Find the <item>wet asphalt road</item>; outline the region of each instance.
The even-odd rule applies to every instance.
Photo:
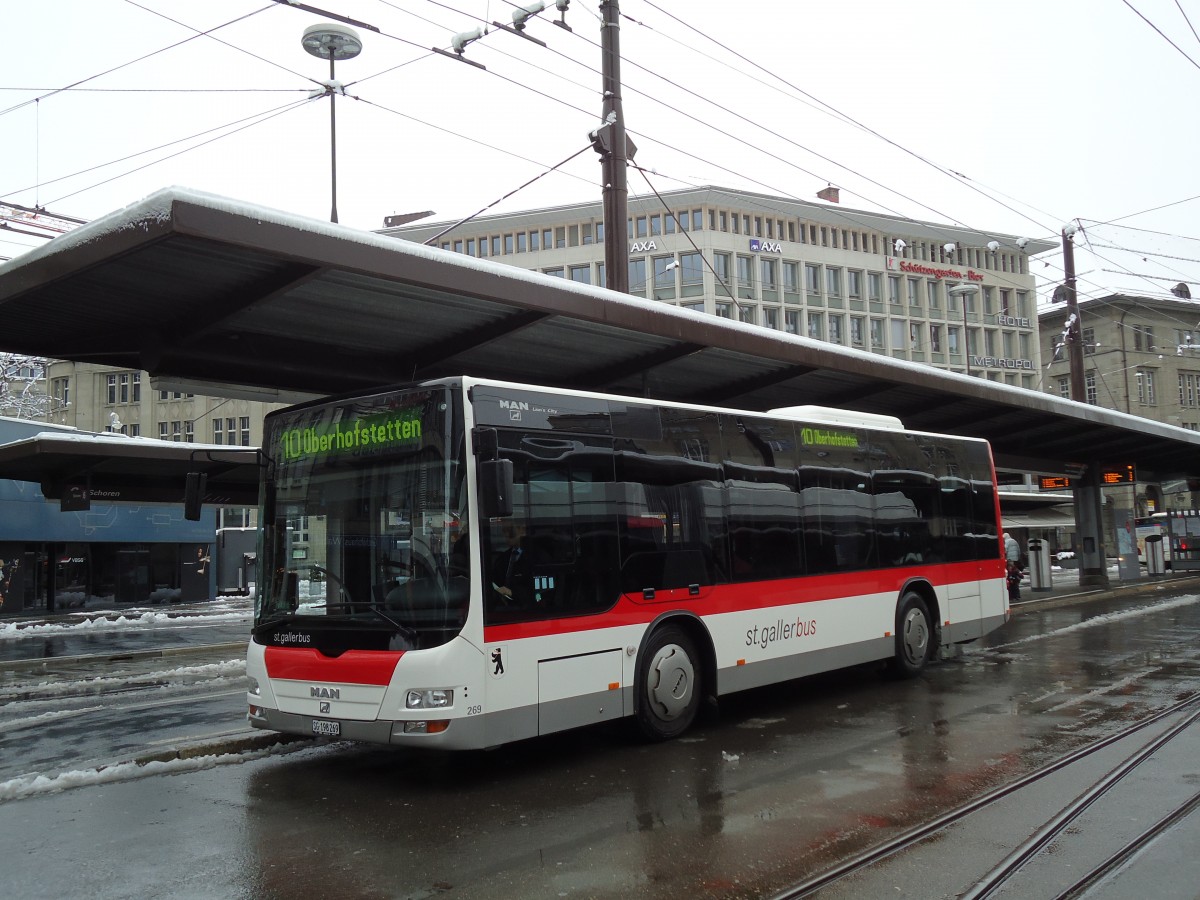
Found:
[[[809,679],[724,699],[720,719],[673,743],[646,746],[621,727],[590,729],[477,754],[440,755],[343,744],[310,747],[247,762],[83,787],[0,803],[0,846],[6,847],[5,892],[13,897],[277,897],[648,897],[765,897],[841,859],[1195,691],[1200,681],[1200,602],[1164,592],[1026,609],[984,643],[908,682],[884,681],[872,667]],[[188,731],[213,725],[200,715],[178,726]],[[954,868],[954,855],[939,855],[939,866]],[[4,758],[21,749],[5,741]],[[153,739],[169,740],[169,726]]]

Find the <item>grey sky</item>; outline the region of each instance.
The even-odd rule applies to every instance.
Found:
[[[1117,290],[1162,295],[1177,281],[1200,280],[1200,228],[1194,227],[1200,184],[1193,163],[1199,127],[1190,102],[1200,81],[1200,4],[1194,0],[953,0],[719,3],[712,0],[621,0],[625,115],[650,181],[659,190],[707,183],[809,199],[828,182],[842,188],[842,205],[1049,239],[1072,217],[1084,220],[1077,258],[1084,296]],[[305,99],[329,68],[303,51],[299,35],[319,18],[267,0],[43,0],[10,8],[8,58],[0,83],[6,151],[0,173],[0,199],[91,219],[174,183],[321,219],[329,218],[329,101]],[[555,27],[553,5],[527,28],[546,48],[496,30],[468,47],[467,57],[488,66],[484,72],[428,51],[485,20],[509,21],[514,4],[494,0],[321,0],[312,4],[376,25],[383,35],[361,29],[363,55],[336,68],[349,96],[337,100],[339,219],[346,226],[377,229],[387,214],[431,208],[441,220],[472,213],[584,147],[601,110],[598,0],[573,0],[565,17],[574,33]],[[497,212],[598,198],[599,165],[590,151],[498,206]],[[243,20],[95,79],[91,77],[182,40],[201,30]],[[4,233],[0,256],[14,256],[38,240]],[[1061,277],[1061,254],[1051,253],[1034,270],[1051,281]],[[647,193],[646,178],[631,170],[630,191]],[[87,78],[78,88],[27,101]]]

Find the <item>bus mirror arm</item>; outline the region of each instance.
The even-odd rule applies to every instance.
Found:
[[[512,459],[493,459],[479,462],[478,481],[481,511],[486,518],[505,518],[513,515],[513,499],[514,469]]]
[[[486,461],[496,460],[498,456],[499,446],[497,429],[487,427],[477,426],[472,431],[472,440],[474,453],[478,459]]]

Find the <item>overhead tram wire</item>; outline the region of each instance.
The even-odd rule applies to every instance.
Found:
[[[1200,42],[1200,36],[1191,22],[1190,19],[1180,3],[1179,0],[1174,0],[1177,8],[1192,32],[1193,36]]]
[[[540,173],[536,176],[472,214],[452,224],[423,242],[427,246],[436,246],[435,242],[460,226],[474,219],[491,208],[518,193],[522,190],[584,153],[592,149],[591,142],[581,149]]]
[[[7,108],[0,110],[0,116],[4,115],[63,92],[69,91],[87,82],[107,75],[187,43],[191,41],[261,13],[274,7],[267,6],[241,16],[203,32],[198,33],[175,43],[151,52],[96,74],[80,80],[69,85],[51,90],[44,94]]]
[[[857,127],[958,182],[965,185],[986,198],[1043,229],[1045,225],[1026,214],[998,200],[983,190],[972,180],[954,170],[936,163],[895,141],[788,81],[776,72],[766,68],[663,9],[650,0],[644,0],[648,5],[724,50],[782,83],[828,110],[834,117]]]
[[[667,108],[679,114],[691,119],[703,127],[708,128],[747,146],[751,149],[762,152],[785,165],[789,165],[820,181],[824,181],[828,183],[832,183],[831,179],[822,177],[815,173],[798,166],[786,159],[777,155],[763,151],[761,147],[739,138],[713,126],[708,122],[683,112],[677,108],[665,103],[654,96],[631,87],[626,83],[625,88]],[[844,166],[832,159],[824,156],[811,149],[797,143],[753,121],[742,116],[737,116],[750,124],[765,131],[770,134],[820,158],[840,168],[844,169],[854,175],[868,181],[882,189],[901,197],[910,202],[927,209],[934,214],[953,221],[957,221],[956,218],[919,202],[913,198],[908,197],[902,193],[893,189],[882,183],[870,178],[870,177]],[[706,103],[712,104],[711,100],[685,88],[672,81],[672,80],[658,74],[652,70],[628,59],[624,60],[639,69],[671,85],[677,89],[694,96]],[[642,132],[630,130],[631,133],[679,152],[683,152]],[[856,196],[860,196],[865,202],[877,205],[883,209],[889,211],[894,215],[900,216],[901,214],[894,210],[888,210],[887,204],[878,204],[870,198],[856,194]],[[782,191],[760,182],[754,182],[760,184],[767,189],[786,196],[792,197],[791,192]],[[970,230],[974,230],[982,236],[984,236],[988,233],[982,230],[960,222],[959,225]],[[595,48],[599,49],[595,42],[576,33],[576,37]],[[558,55],[575,62],[580,65],[585,65],[558,51],[548,48]],[[694,154],[687,153],[692,158],[710,165],[715,165]],[[436,2],[436,5],[449,9],[455,9],[435,0],[429,0],[429,2]],[[557,73],[541,68],[549,75],[553,77],[562,77]],[[848,217],[846,217],[848,223],[857,225],[858,223]],[[936,223],[922,223],[937,229]],[[477,17],[471,16],[464,12],[463,15],[477,21]],[[393,5],[387,0],[379,0],[389,6]],[[948,232],[943,235],[947,238],[955,237]],[[1035,223],[1041,228],[1046,228],[1040,223]],[[848,190],[848,193],[854,194],[855,192]],[[524,87],[528,89],[528,85],[520,85]],[[729,112],[722,107],[722,111]],[[723,167],[717,166],[717,168],[725,168]]]
[[[229,48],[280,69],[294,76],[319,84],[319,81],[246,49],[230,43],[214,36],[208,31],[202,31],[163,13],[144,6],[134,0],[124,0],[129,4],[166,20],[187,29],[197,32],[196,36],[205,36]],[[273,7],[265,7],[252,14],[265,11]],[[277,4],[281,0],[276,0]]]
[[[253,120],[272,118],[276,115],[306,104],[313,98],[307,97],[247,116],[215,127],[116,159],[80,170],[70,174],[61,176],[41,182],[39,184],[8,191],[0,192],[0,195],[7,195],[16,194],[53,184],[133,159],[137,157],[173,146],[186,141],[191,141],[215,131],[228,129],[236,125]],[[168,159],[181,154],[173,154],[162,159]],[[104,181],[92,186],[96,187],[108,182]],[[144,166],[130,171],[135,172]],[[257,124],[256,120],[250,124]]]
[[[71,192],[48,202],[55,203],[73,197],[173,158],[208,145],[224,138],[256,126],[321,98],[318,96],[297,101],[259,117],[254,121],[233,130],[181,150],[83,188]]]
[[[740,313],[745,308],[731,291],[727,283],[715,270],[691,236],[691,230],[682,228],[674,212],[650,181],[643,167],[630,163],[629,165],[641,174],[647,185],[667,212],[676,221],[676,233],[684,235],[690,245],[700,256],[706,267],[712,274],[717,284],[724,288],[726,294]]]
[[[1142,13],[1127,0],[1122,0],[1123,3],[1166,41],[1196,68],[1200,69],[1200,64],[1190,56]]]

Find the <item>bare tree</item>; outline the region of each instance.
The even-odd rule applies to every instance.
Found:
[[[53,413],[63,410],[69,405],[64,399],[52,396],[48,390],[46,376],[47,366],[50,361],[46,358],[14,353],[0,353],[0,415],[17,418],[40,420],[48,420]]]

